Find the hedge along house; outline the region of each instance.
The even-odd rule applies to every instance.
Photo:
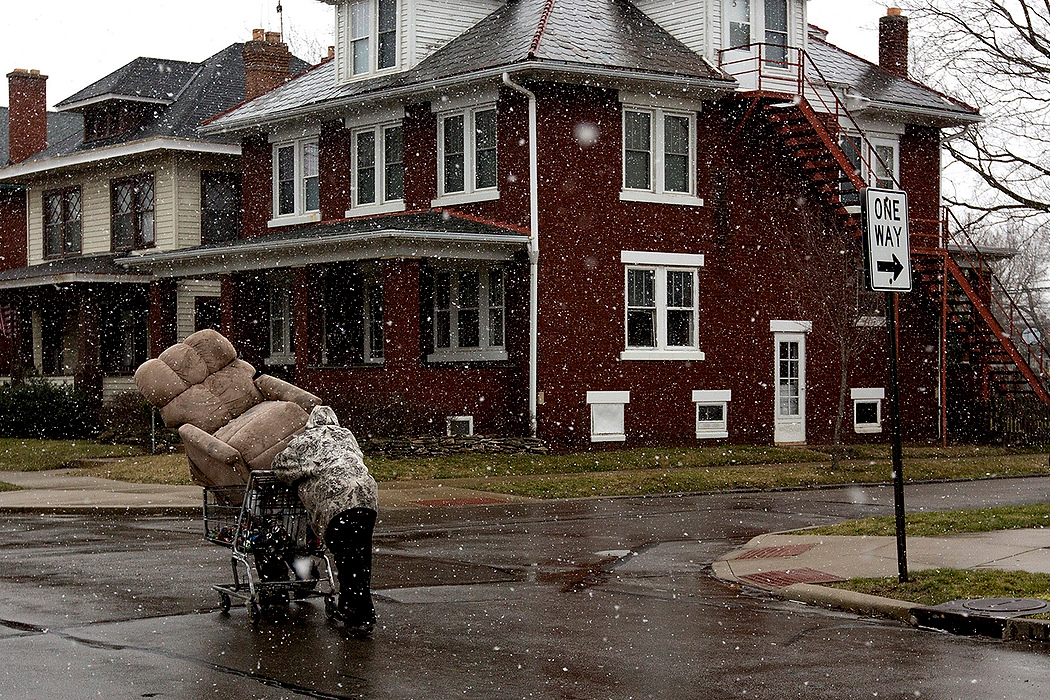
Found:
[[[133,388],[132,373],[149,355],[150,342],[169,343],[204,326],[218,326],[218,282],[203,278],[151,284],[152,276],[117,265],[116,258],[149,250],[166,251],[237,238],[240,230],[240,143],[235,139],[201,135],[195,130],[205,119],[281,83],[310,66],[290,55],[277,35],[259,33],[250,44],[236,43],[199,63],[140,57],[56,105],[59,115],[76,120],[78,128],[44,139],[40,130],[46,98],[46,76],[19,70],[9,74],[11,111],[29,115],[10,124],[10,142],[21,147],[20,156],[0,171],[0,187],[16,188],[24,194],[21,210],[3,213],[5,246],[20,253],[20,263],[0,272],[0,299],[17,310],[13,325],[16,374],[39,374],[79,388],[95,403]],[[170,312],[150,322],[150,307]],[[156,297],[172,300],[170,305],[150,301]]]
[[[870,182],[898,185],[910,193],[915,259],[924,261],[926,286],[904,300],[900,316],[906,438],[925,439],[949,434],[948,395],[956,391],[961,404],[981,399],[977,384],[950,380],[947,332],[961,325],[943,303],[949,279],[956,280],[978,321],[987,302],[950,255],[940,227],[940,129],[979,121],[978,113],[906,78],[907,39],[897,14],[884,25],[885,59],[876,67],[828,43],[807,25],[805,0],[719,1],[531,0],[438,3],[421,0],[325,0],[334,7],[338,37],[334,60],[205,124],[204,134],[241,137],[245,216],[239,241],[122,259],[131,271],[174,279],[216,277],[222,287],[222,327],[251,362],[280,368],[340,410],[362,433],[534,433],[562,451],[605,445],[825,442],[831,438],[844,385],[848,436],[861,441],[882,430],[885,387],[885,324],[858,286],[856,190]],[[858,349],[844,359],[837,337],[845,326]],[[798,283],[827,276],[825,288]]]

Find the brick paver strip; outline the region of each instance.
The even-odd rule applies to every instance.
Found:
[[[798,544],[794,545],[789,545],[750,549],[745,551],[733,558],[734,560],[743,559],[757,559],[772,558],[791,557],[800,555],[812,549],[815,545],[809,544]]]

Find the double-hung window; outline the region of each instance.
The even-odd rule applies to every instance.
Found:
[[[347,72],[352,76],[359,76],[397,67],[398,61],[398,42],[397,38],[398,20],[398,0],[355,0],[340,9],[344,14],[338,18],[340,32],[346,32],[347,48]]]
[[[850,162],[869,186],[887,189],[897,189],[899,180],[899,146],[897,141],[891,138],[868,137],[863,139],[856,135],[845,135],[840,140],[839,145]],[[848,199],[849,204],[859,203],[859,197],[851,183],[845,183],[842,188]]]
[[[111,187],[112,249],[116,251],[143,248],[153,246],[155,242],[154,214],[155,206],[154,179],[152,173],[113,181]]]
[[[726,49],[746,47],[754,43],[765,43],[761,54],[765,60],[777,64],[784,64],[787,59],[787,48],[789,44],[789,23],[788,0],[724,0],[724,15],[725,35],[723,43]]]
[[[82,227],[81,220],[82,201],[81,188],[77,186],[58,190],[46,191],[43,195],[44,221],[44,257],[56,257],[79,254],[81,250]]]
[[[319,220],[319,151],[317,137],[306,138],[275,143],[273,147],[273,188],[274,218],[269,225],[280,225]]]
[[[505,286],[504,269],[498,266],[442,269],[434,272],[433,311],[433,330],[434,352],[428,359],[434,361],[507,360],[505,341]]]
[[[699,350],[698,308],[698,270],[704,264],[702,255],[622,251],[621,260],[625,265],[625,332],[626,348],[621,354],[621,360],[650,360],[673,359],[703,360],[705,354]]]
[[[620,199],[697,205],[702,203],[696,192],[696,118],[694,112],[669,110],[662,108],[625,105],[623,109],[623,188]]]
[[[495,106],[487,105],[438,114],[438,198],[433,204],[437,206],[498,198],[497,175],[497,114]]]
[[[294,331],[292,278],[287,275],[278,275],[271,278],[269,305],[269,351],[267,363],[273,365],[289,365],[295,363],[294,346]]]
[[[401,124],[387,124],[359,129],[352,132],[351,174],[352,184],[352,208],[346,216],[356,216],[361,214],[404,210],[404,180],[403,136]]]

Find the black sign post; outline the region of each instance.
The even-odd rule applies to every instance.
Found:
[[[864,249],[867,284],[870,290],[885,292],[888,339],[888,380],[894,499],[899,582],[908,582],[905,521],[904,488],[898,371],[897,294],[912,290],[907,195],[903,191],[869,188],[864,191],[862,214],[865,232]]]

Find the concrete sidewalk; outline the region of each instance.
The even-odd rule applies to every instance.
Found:
[[[76,511],[105,509],[187,513],[192,515],[199,514],[202,508],[202,489],[198,486],[171,486],[133,483],[78,475],[75,469],[59,469],[33,472],[0,471],[0,481],[19,486],[22,490],[0,492],[0,511]],[[379,501],[381,509],[423,508],[441,506],[475,505],[526,502],[532,499],[481,492],[444,485],[429,481],[418,485],[407,482],[380,484]]]
[[[916,624],[925,608],[913,603],[857,593],[821,585],[853,578],[898,577],[896,537],[878,537],[768,534],[755,537],[743,548],[727,554],[712,565],[714,575],[728,582],[760,589],[790,600],[834,607],[860,613],[886,616]],[[1050,529],[1026,529],[963,534],[938,537],[908,537],[907,542],[908,572],[939,568],[978,570],[1021,571],[1050,574]],[[1045,640],[1046,629],[1025,635]]]

